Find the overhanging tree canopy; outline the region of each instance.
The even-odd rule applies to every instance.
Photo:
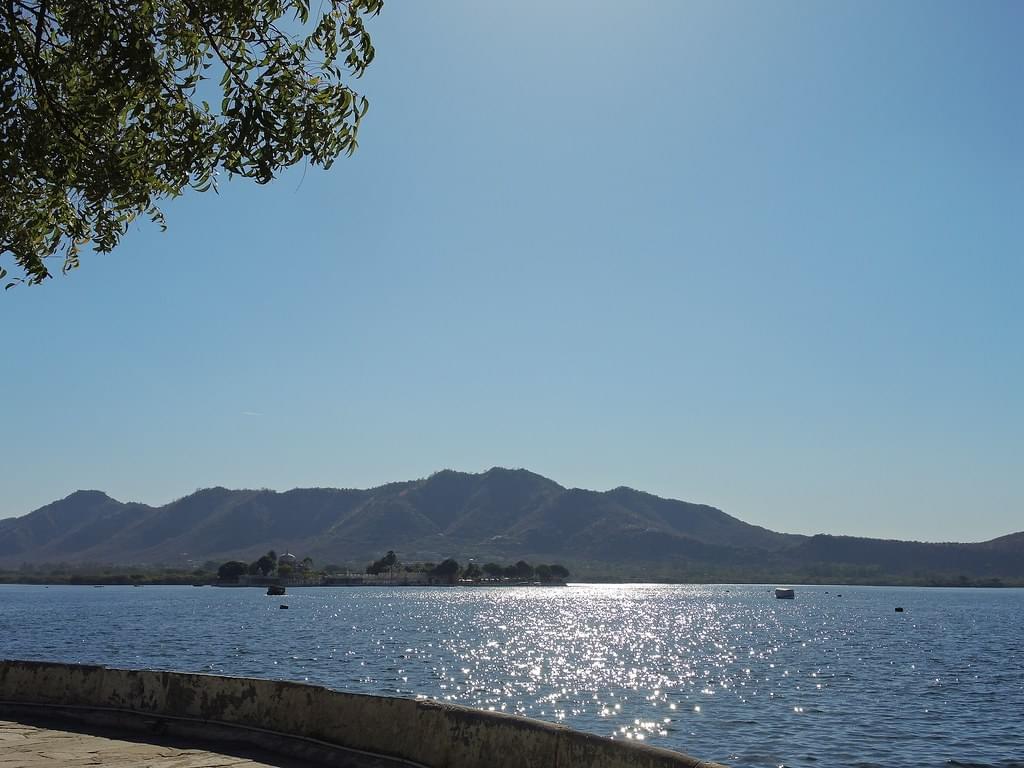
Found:
[[[307,159],[311,165],[329,167],[340,154],[355,150],[357,129],[369,103],[343,80],[362,75],[375,53],[363,20],[380,12],[383,0],[323,0],[311,15],[309,0],[0,0],[0,255],[23,272],[12,281],[37,284],[51,275],[45,260],[61,256],[64,271],[78,266],[80,249],[89,244],[100,253],[114,249],[130,222],[143,213],[164,226],[159,200],[181,194],[188,187],[203,191],[215,186],[218,170],[268,183],[282,169]]]

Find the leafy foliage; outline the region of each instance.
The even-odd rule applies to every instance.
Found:
[[[549,566],[550,575],[555,578],[564,579],[568,578],[571,572],[564,566],[560,564],[553,564]]]
[[[449,557],[431,569],[429,573],[432,578],[438,579],[450,583],[454,583],[460,572],[460,566],[458,562]]]
[[[386,572],[391,572],[399,562],[398,558],[394,551],[389,550],[384,557],[377,560],[365,568],[366,572],[370,574],[378,574]]]
[[[514,565],[507,566],[505,570],[505,576],[523,579],[529,579],[533,577],[534,573],[533,567],[525,561],[521,560]]]
[[[267,183],[282,169],[306,159],[314,166],[329,167],[340,154],[354,152],[358,127],[369,103],[343,81],[362,74],[375,55],[364,21],[381,10],[383,0],[324,0],[312,15],[308,0],[0,0],[0,256],[11,257],[24,275],[10,281],[38,284],[51,275],[45,259],[62,255],[64,272],[78,265],[81,248],[90,243],[98,253],[113,250],[132,221],[143,214],[164,225],[158,202],[192,188],[203,191],[216,187],[218,171]]]
[[[228,561],[219,566],[217,570],[218,578],[223,581],[228,582],[236,582],[240,576],[246,573],[248,568],[245,562],[237,561]]]
[[[248,568],[249,575],[260,575],[266,577],[275,571],[278,566],[276,553],[271,549],[269,552],[250,564]]]

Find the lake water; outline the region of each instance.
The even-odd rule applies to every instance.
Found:
[[[777,601],[767,586],[639,586],[584,585],[561,588],[297,588],[284,598],[268,598],[258,589],[0,586],[0,656],[6,657],[294,679],[352,691],[437,699],[549,720],[618,739],[634,739],[738,766],[975,766],[1024,767],[1024,590],[798,587],[795,601]]]

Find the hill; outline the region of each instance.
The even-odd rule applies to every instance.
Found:
[[[604,492],[568,488],[530,471],[495,468],[478,475],[444,470],[424,479],[390,484],[371,489],[306,488],[288,491],[205,489],[160,507],[118,501],[99,491],[79,491],[21,517],[0,520],[0,567],[17,567],[24,563],[101,563],[141,565],[186,565],[234,558],[249,560],[268,549],[289,550],[321,562],[361,564],[391,548],[407,559],[437,560],[449,557],[504,561],[522,558],[569,562],[579,576],[700,580],[772,580],[785,576],[795,580],[876,581],[1024,580],[1024,532],[977,544],[935,544],[821,535],[811,537],[780,533],[745,523],[713,507],[664,498],[623,487]]]

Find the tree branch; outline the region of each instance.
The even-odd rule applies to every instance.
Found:
[[[23,61],[23,69],[28,75],[35,87],[37,96],[35,102],[37,106],[45,106],[45,109],[64,132],[83,147],[91,152],[93,149],[92,145],[83,140],[64,120],[64,116],[61,110],[57,109],[54,99],[40,78],[27,51],[24,50],[24,42],[18,30],[18,17],[16,13],[14,0],[8,0],[5,10],[11,29],[11,35],[18,53]]]
[[[207,25],[201,14],[192,3],[185,0],[185,4],[189,9],[198,24],[203,31],[204,35],[219,59],[240,89],[244,90],[251,95],[257,95],[252,88],[236,71],[223,53],[217,42],[218,35],[214,34]]]
[[[42,0],[37,12],[35,35],[35,56],[39,58],[44,26],[46,18],[47,8],[47,0]]]

